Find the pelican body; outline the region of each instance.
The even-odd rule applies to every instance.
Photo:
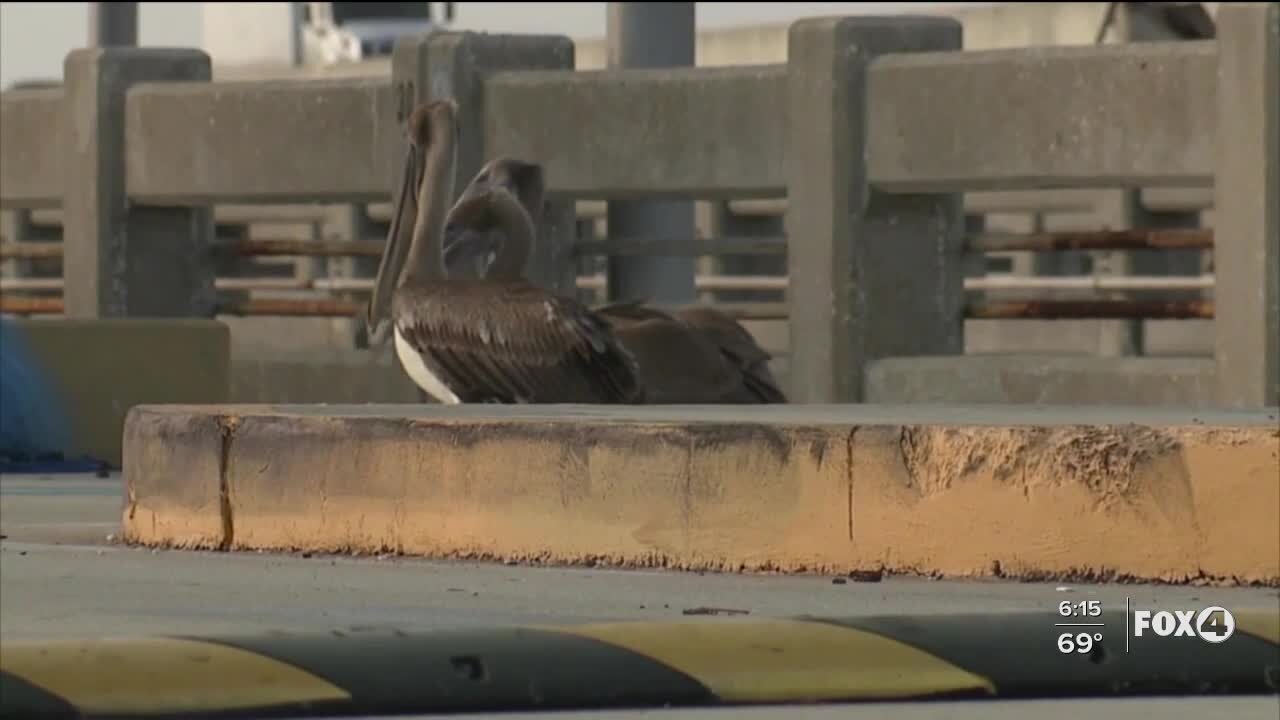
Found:
[[[635,359],[618,341],[608,323],[575,300],[554,295],[518,277],[489,278],[447,277],[443,265],[443,240],[447,231],[459,242],[468,237],[483,237],[487,227],[501,225],[530,235],[534,231],[520,199],[501,184],[474,183],[476,189],[450,208],[456,168],[456,103],[440,99],[416,107],[409,121],[410,146],[406,155],[403,181],[369,307],[368,327],[375,328],[389,313],[397,356],[407,375],[426,393],[442,403],[552,403],[633,404],[645,401]],[[533,237],[519,237],[513,246],[524,247],[524,257],[504,252],[500,262],[524,265]]]
[[[670,314],[636,301],[613,303],[593,309],[593,316],[605,322],[621,346],[635,359],[646,404],[774,404],[787,402],[768,366],[770,357],[741,325],[725,313],[709,308],[689,308]],[[509,158],[496,158],[488,163],[467,186],[448,216],[442,257],[451,277],[463,274],[499,282],[520,281],[543,205],[543,173],[539,165]]]

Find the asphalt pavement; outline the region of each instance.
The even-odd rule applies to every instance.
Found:
[[[1123,608],[1126,597],[1134,606],[1178,608],[1217,604],[1232,607],[1277,608],[1280,595],[1275,588],[1182,587],[1154,585],[1025,583],[997,581],[950,581],[891,577],[876,581],[832,577],[705,574],[589,568],[541,568],[403,558],[174,551],[132,548],[119,544],[120,478],[4,476],[0,482],[0,639],[179,633],[195,634],[395,628],[404,630],[641,619],[687,618],[691,614],[747,616],[842,615],[1018,611],[1053,612],[1061,600],[1099,600],[1107,610]],[[1273,697],[1018,702],[902,703],[718,710],[704,709],[594,713],[585,716],[677,718],[759,717],[822,718],[1022,717],[1034,711],[1052,717],[1083,713],[1104,718],[1172,717],[1280,717],[1280,699]],[[555,713],[555,717],[578,718],[583,713]]]

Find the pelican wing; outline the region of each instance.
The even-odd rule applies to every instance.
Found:
[[[482,281],[454,280],[432,286],[402,289],[396,296],[396,328],[404,340],[417,351],[436,375],[465,402],[626,404],[643,402],[643,394],[634,359],[616,340],[607,324],[574,300],[558,297],[527,283],[487,283]]]
[[[646,402],[653,404],[712,404],[729,402],[741,383],[740,375],[713,343],[694,329],[656,310],[650,318],[648,312],[632,313],[628,312],[601,314],[610,322],[619,341],[636,359],[646,391]]]
[[[768,366],[771,356],[760,347],[750,333],[739,323],[725,313],[709,308],[686,308],[677,313],[677,317],[686,324],[702,332],[707,338],[718,346],[720,350],[742,373],[744,387],[762,403],[786,403],[787,399]]]
[[[595,312],[612,326],[619,341],[633,353],[640,367],[648,401],[657,404],[714,403],[737,404],[767,404],[788,402],[768,366],[769,356],[736,320],[722,312],[707,308],[687,308],[671,314],[647,305],[642,301],[618,301],[594,308]]]

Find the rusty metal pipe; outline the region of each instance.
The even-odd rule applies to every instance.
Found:
[[[785,255],[787,251],[787,240],[785,236],[726,237],[707,239],[664,238],[590,241],[577,242],[573,246],[573,254],[578,257],[595,256],[624,257],[656,257],[660,256],[681,257],[740,255]]]
[[[966,306],[965,318],[974,319],[1212,319],[1214,315],[1214,301],[1133,302],[1125,301],[1029,301],[977,303]],[[248,301],[219,303],[217,314],[245,316],[350,317],[363,310],[363,303],[334,300],[253,299]],[[24,315],[60,314],[64,312],[63,299],[14,296],[0,296],[0,313]],[[773,320],[787,319],[785,306],[776,302],[715,307],[739,319]]]
[[[0,295],[0,313],[23,315],[37,315],[60,314],[64,313],[64,300],[59,297],[48,298],[42,297],[32,297],[8,295]]]
[[[217,255],[242,257],[381,257],[384,242],[375,240],[310,240],[286,238],[259,238],[239,240],[219,240],[212,245],[211,251]],[[0,260],[15,258],[30,259],[61,258],[64,253],[62,242],[36,242],[10,243],[0,244]]]
[[[1212,300],[1161,301],[1099,300],[1082,301],[1013,301],[972,303],[965,306],[965,317],[969,319],[1040,319],[1044,320],[1067,319],[1213,319],[1215,306]]]
[[[1139,229],[1083,231],[1022,234],[1012,233],[980,233],[966,238],[966,251],[973,253],[1024,251],[1034,252],[1144,250],[1213,249],[1215,232],[1211,229]],[[669,239],[646,241],[592,241],[576,243],[573,248],[573,255],[662,256],[774,255],[786,252],[786,238],[781,236],[764,236],[699,240]],[[385,246],[382,240],[318,240],[283,238],[218,240],[213,247],[214,253],[240,257],[380,257]],[[62,257],[62,243],[54,242],[0,243],[0,260],[14,258],[36,259]]]
[[[1081,231],[1020,234],[1014,233],[980,233],[967,237],[966,252],[976,253],[1020,251],[1046,252],[1091,250],[1096,251],[1141,250],[1210,249],[1214,247],[1215,238],[1213,229],[1149,229],[1136,228],[1120,230]]]
[[[322,317],[339,318],[354,317],[365,310],[363,302],[323,299],[251,299],[245,301],[225,300],[218,303],[215,309],[216,315],[294,317]],[[60,314],[64,312],[63,298],[46,298],[0,295],[0,313],[23,315],[37,315]],[[785,320],[787,316],[786,305],[781,303],[744,303],[740,304],[719,304],[710,306],[738,319],[749,320]],[[659,305],[661,309],[672,311],[683,307]]]

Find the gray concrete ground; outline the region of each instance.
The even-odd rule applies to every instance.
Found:
[[[705,575],[587,568],[540,568],[388,558],[156,551],[124,547],[106,540],[117,531],[120,511],[119,478],[5,476],[0,483],[0,637],[4,639],[178,632],[191,634],[397,626],[405,629],[609,620],[679,618],[687,608],[712,607],[748,611],[753,615],[930,613],[1012,610],[1052,611],[1062,599],[1099,599],[1106,609],[1122,608],[1125,596],[1144,606],[1185,607],[1211,603],[1246,607],[1275,607],[1280,596],[1275,589],[936,581],[892,577],[881,582],[834,582],[831,577]],[[603,713],[608,718],[682,718],[694,713],[701,720],[722,717],[828,718],[1004,717],[1042,711],[1052,717],[1086,711],[1098,717],[1276,717],[1277,698],[1204,699],[1006,703],[883,704],[827,708],[768,708],[753,710]]]
[[[588,720],[596,718],[611,720],[799,720],[1024,720],[1030,718],[1044,718],[1048,720],[1075,720],[1080,717],[1169,720],[1274,720],[1280,713],[1280,698],[1232,698],[1210,701],[1196,699],[1162,698],[1073,701],[1030,701],[842,704],[826,705],[644,710],[629,711],[499,714],[478,714],[465,716],[467,720]],[[402,716],[396,720],[411,720],[428,716]]]

